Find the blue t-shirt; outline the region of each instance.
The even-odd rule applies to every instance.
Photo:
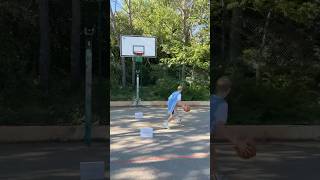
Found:
[[[177,101],[181,101],[181,93],[180,91],[176,91],[174,92],[169,96],[167,104],[168,108],[168,112],[169,114],[173,112],[175,108],[177,103],[179,102]]]
[[[218,122],[222,122],[224,125],[227,121],[228,115],[228,105],[226,101],[221,97],[214,95],[213,94],[210,98],[210,129],[211,133],[214,133],[215,128]]]

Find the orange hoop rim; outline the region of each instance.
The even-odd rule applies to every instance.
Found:
[[[142,51],[138,51],[133,53],[136,55],[141,56],[145,53]]]

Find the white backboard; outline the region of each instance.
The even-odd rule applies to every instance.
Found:
[[[142,57],[146,57],[155,58],[156,56],[156,37],[137,36],[131,35],[122,35],[120,38],[120,56],[123,57],[136,57],[136,55],[134,53],[134,49],[137,50],[137,49],[142,50],[144,51],[144,55],[143,53]]]

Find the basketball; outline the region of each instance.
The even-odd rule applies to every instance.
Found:
[[[190,105],[189,107],[186,103],[183,107],[183,108],[185,112],[189,112],[191,110]]]
[[[249,159],[256,156],[256,149],[255,145],[251,143],[247,143],[247,148],[243,151],[240,150],[239,147],[235,146],[234,148],[238,156],[244,159]]]

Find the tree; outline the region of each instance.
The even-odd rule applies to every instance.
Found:
[[[46,95],[47,94],[48,96],[49,86],[49,76],[50,56],[50,42],[49,33],[50,29],[49,22],[49,11],[48,0],[40,0],[39,3],[39,9],[40,37],[40,42],[39,63],[39,68],[40,84]]]
[[[201,45],[209,49],[209,44],[210,40],[209,35],[209,2],[201,0],[189,1],[167,1],[164,0],[160,1],[140,1],[136,2],[137,6],[139,3],[139,8],[136,9],[136,13],[138,17],[134,20],[134,24],[141,29],[142,29],[145,34],[156,36],[158,41],[158,49],[168,55],[160,57],[161,61],[169,65],[178,65],[182,67],[184,63],[186,67],[196,65],[197,68],[197,63],[192,60],[194,60],[192,52],[195,47],[193,46]],[[207,57],[206,62],[209,63],[209,57]]]
[[[75,87],[75,85],[79,85],[80,79],[81,81],[80,58],[80,38],[81,26],[80,21],[81,23],[80,6],[80,0],[72,0],[72,17],[71,44],[71,75],[72,83]]]
[[[210,44],[209,6],[209,2],[204,0],[169,1],[167,0],[131,0],[129,1],[124,1],[124,7],[115,14],[116,28],[120,34],[132,34],[146,36],[155,36],[157,39],[157,58],[146,59],[142,64],[143,83],[146,87],[155,85],[162,86],[162,82],[168,82],[168,88],[170,88],[169,82],[176,83],[185,83],[200,91],[200,89],[208,87],[209,74],[210,48]],[[116,56],[118,47],[115,46],[118,39],[112,33],[112,51],[114,52],[115,62],[119,62],[119,66],[114,64],[114,70],[121,67],[121,61]],[[132,71],[127,71],[132,73],[131,77],[133,82],[134,76],[134,64],[131,65]],[[156,93],[157,90],[148,92],[149,93]],[[111,29],[113,29],[115,23],[112,23]],[[166,94],[164,89],[160,94]],[[111,75],[114,77],[117,75]]]
[[[117,28],[119,27],[117,25],[117,20],[120,21],[117,18],[116,10],[117,0],[115,0],[115,6],[114,11],[113,13],[112,8],[110,8],[111,19],[112,26],[111,27],[113,28],[112,35],[112,39],[113,37],[116,44],[115,44],[118,49],[119,47],[119,42],[120,34],[121,30]],[[123,57],[120,58],[121,66],[121,70],[122,74],[121,79],[122,87],[126,88],[126,69],[125,58]],[[113,55],[113,57],[115,58],[119,57],[114,54]],[[110,2],[110,7],[111,7],[111,0]],[[118,52],[117,50],[116,52]],[[110,52],[112,53],[114,52]]]
[[[131,31],[131,35],[132,34],[134,26],[133,28],[133,19],[132,14],[133,16],[132,7],[132,1],[130,0],[123,0],[125,1],[125,5],[127,6],[125,6],[127,10],[129,22],[129,26]],[[135,84],[135,62],[133,57],[132,59],[132,71],[131,76],[132,86],[136,85]]]
[[[229,44],[230,50],[229,61],[234,62],[238,61],[237,57],[238,58],[241,52],[241,43],[240,34],[239,32],[241,28],[242,22],[242,10],[238,7],[234,7],[232,10],[231,24],[230,29],[230,39]]]

